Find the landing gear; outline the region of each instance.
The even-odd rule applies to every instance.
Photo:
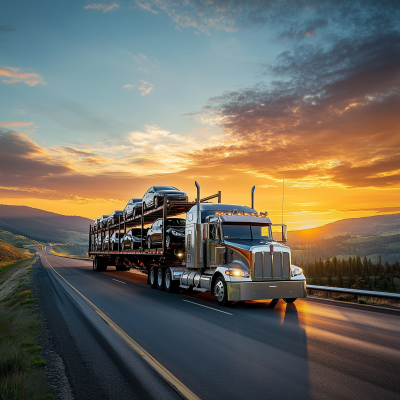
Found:
[[[222,306],[227,306],[231,303],[228,300],[227,287],[224,279],[221,276],[216,279],[214,286],[214,293],[217,303]]]

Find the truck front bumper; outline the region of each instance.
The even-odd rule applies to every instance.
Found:
[[[306,289],[306,280],[294,280],[292,281],[278,281],[256,282],[239,282],[237,283],[227,282],[228,301],[237,301],[256,300],[271,299],[294,298],[304,298],[307,296]]]

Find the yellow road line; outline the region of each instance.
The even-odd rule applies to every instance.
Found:
[[[191,391],[170,372],[164,367],[145,350],[128,335],[117,325],[96,306],[81,293],[56,271],[48,261],[46,256],[44,256],[46,260],[54,272],[94,308],[97,314],[121,337],[152,367],[168,382],[187,399],[192,400],[200,400],[200,398]]]

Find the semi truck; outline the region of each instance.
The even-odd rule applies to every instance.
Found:
[[[90,226],[89,235],[89,255],[93,260],[93,271],[104,271],[109,266],[115,266],[116,270],[123,271],[135,268],[148,276],[148,283],[151,288],[173,293],[182,290],[212,293],[219,305],[226,306],[234,302],[270,299],[274,301],[281,299],[291,304],[298,298],[306,298],[306,279],[301,268],[291,264],[291,249],[285,245],[287,238],[287,227],[283,224],[272,224],[267,212],[257,212],[254,208],[254,186],[251,193],[251,207],[241,205],[221,203],[221,192],[201,199],[200,194],[200,186],[196,181],[197,199],[193,202],[173,202],[164,194],[164,200],[160,206],[151,210],[142,209],[141,215],[128,218],[119,215],[115,224],[107,227]],[[138,249],[121,251],[120,240],[117,248],[103,250],[102,241],[117,231],[121,238],[127,230],[134,227],[140,228],[143,236],[145,226],[161,219],[162,229],[161,247],[145,248],[143,239]],[[170,247],[166,247],[167,218],[186,214],[185,238],[184,245],[176,246],[168,241]],[[276,240],[273,236],[273,227],[278,227],[281,231],[281,240]],[[217,197],[218,202],[209,202]]]

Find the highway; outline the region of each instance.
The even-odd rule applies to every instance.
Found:
[[[125,398],[182,398],[112,327],[101,318],[95,307],[103,313],[174,376],[192,393],[203,399],[400,399],[400,316],[303,299],[288,305],[281,300],[275,306],[268,301],[247,302],[242,305],[226,308],[219,307],[211,296],[202,294],[172,294],[152,289],[146,284],[147,278],[136,271],[118,272],[109,266],[107,273],[93,272],[91,262],[57,257],[38,250],[41,260],[36,283],[43,293],[43,302],[50,323],[55,333],[56,346],[63,359],[76,399]]]

